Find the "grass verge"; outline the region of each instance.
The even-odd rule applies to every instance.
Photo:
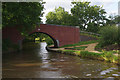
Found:
[[[78,50],[86,50],[84,49],[88,47],[86,46],[83,46],[79,47],[75,47],[71,49]]]
[[[81,41],[75,44],[71,44],[62,46],[61,48],[68,47],[77,46],[89,44],[98,42],[98,40],[92,40],[90,41]]]
[[[79,57],[92,59],[104,61],[114,63],[120,65],[120,63],[118,61],[120,60],[118,56],[113,55],[113,53],[111,52],[103,51],[101,54],[97,53],[91,52],[80,50],[81,51],[69,50],[61,50],[58,52],[67,54],[72,55],[79,56]]]

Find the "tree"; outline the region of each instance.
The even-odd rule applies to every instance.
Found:
[[[120,16],[116,16],[115,19],[115,23],[118,24],[119,23],[120,25]]]
[[[59,8],[55,8],[55,11],[51,12],[48,13],[46,17],[47,20],[46,21],[47,24],[51,24],[64,25],[74,25],[75,23],[76,22],[72,19],[76,18],[70,15],[72,14],[69,14],[66,10],[65,12],[64,8],[60,7]]]
[[[3,2],[2,5],[2,20],[3,24],[2,22],[2,27],[9,27],[18,26],[22,26],[21,31],[20,29],[21,33],[25,32],[24,33],[30,30],[31,30],[36,27],[36,24],[41,22],[41,20],[40,15],[41,17],[43,13],[42,13],[44,6],[43,7],[44,2],[40,1],[42,2]]]
[[[120,16],[118,15],[113,14],[109,15],[107,23],[107,25],[113,25],[120,24]]]
[[[120,30],[116,25],[112,25],[110,26],[109,24],[108,26],[102,27],[100,30],[101,37],[99,41],[101,41],[99,43],[101,46],[102,47],[109,45],[116,44],[114,43],[119,43],[120,39],[119,36],[120,32],[118,35],[118,30]]]
[[[72,15],[78,17],[76,19],[77,23],[78,21],[77,26],[78,24],[81,30],[85,30],[93,32],[97,32],[99,29],[99,27],[105,25],[107,19],[105,15],[106,13],[104,9],[102,9],[102,7],[96,5],[92,6],[91,7],[90,2],[72,2],[73,8],[71,8],[71,11]]]
[[[117,22],[115,22],[115,16],[116,18],[115,14],[110,14],[108,18],[107,24],[109,25],[113,25]]]

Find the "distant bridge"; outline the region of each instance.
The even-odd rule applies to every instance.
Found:
[[[58,47],[70,44],[72,44],[76,43],[80,41],[80,37],[79,28],[71,26],[54,25],[46,24],[40,24],[40,27],[38,26],[37,25],[36,29],[28,33],[31,34],[38,32],[46,34],[52,38],[54,42],[54,47]],[[16,27],[6,27],[2,29],[3,40],[4,39],[9,39],[15,44],[17,44],[22,45],[22,41],[26,38],[25,37],[21,35],[19,30],[16,29]]]

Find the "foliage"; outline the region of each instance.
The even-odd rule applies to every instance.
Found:
[[[85,51],[81,51],[80,54],[81,57],[84,57],[95,58],[101,57],[101,54],[96,53],[92,52]]]
[[[118,56],[117,58],[114,54],[113,56],[113,53],[109,51],[110,52],[106,51],[103,51],[102,57],[107,61],[110,62],[114,62],[118,60]]]
[[[95,50],[100,51],[98,52],[102,52],[102,50],[107,50],[105,51],[112,52],[114,55],[114,53],[118,53],[119,49],[118,51],[119,47],[119,45],[115,44],[107,46],[103,46],[102,48],[100,43],[95,46]]]
[[[36,24],[41,22],[41,18],[39,17],[41,17],[43,13],[42,14],[43,6],[44,2],[40,1],[41,2],[3,2],[2,5],[2,21],[3,19],[2,27],[7,27],[18,26],[22,26],[22,27],[21,31],[19,28],[20,31],[24,33],[30,30],[35,28]]]
[[[81,51],[80,54],[81,57],[86,57],[95,59],[99,59],[104,60],[110,62],[115,62],[115,64],[118,60],[118,56],[113,55],[113,53],[112,52],[104,51],[103,50],[102,54],[91,52],[85,51]]]
[[[76,46],[88,44],[95,43],[99,41],[97,40],[93,40],[89,41],[80,41],[79,43],[66,45],[62,46],[63,47],[67,47]]]
[[[118,39],[117,42],[119,46],[120,44],[120,26],[118,26]]]
[[[100,37],[100,36],[93,34],[91,34],[80,32],[80,35],[82,35],[91,37],[99,39]]]
[[[46,37],[46,40],[45,40],[47,44],[47,45],[51,45],[55,43],[53,41],[50,37]]]
[[[120,23],[120,16],[119,15],[111,14],[108,18],[107,24],[110,25],[112,25]]]
[[[98,30],[99,32],[100,27],[104,26],[108,20],[106,17],[106,13],[104,9],[102,9],[102,7],[96,5],[92,6],[91,7],[90,2],[86,2],[87,1],[83,2],[72,2],[72,6],[73,6],[71,9],[71,14],[70,14],[61,7],[57,8],[56,7],[54,12],[49,12],[46,17],[47,18],[46,23],[51,24],[66,25],[75,26],[79,26],[81,30],[86,30],[91,32],[95,32],[95,34]]]
[[[99,29],[99,27],[105,25],[105,23],[107,20],[106,16],[105,15],[106,13],[104,9],[102,9],[102,7],[96,5],[92,6],[91,7],[90,2],[85,2],[87,1],[83,2],[72,2],[72,4],[73,8],[71,8],[71,12],[73,16],[77,17],[76,22],[77,20],[77,26],[78,24],[81,30],[85,30],[93,32],[97,32]],[[87,26],[87,30],[86,28]]]
[[[65,8],[59,7],[59,8],[55,8],[55,11],[51,12],[48,13],[46,17],[47,20],[46,21],[47,24],[51,24],[64,25],[73,25],[73,22],[75,25],[75,21],[73,19],[75,18],[71,16],[68,12],[63,9]]]
[[[49,45],[54,44],[54,43],[51,37],[48,35],[44,33],[34,33],[25,37],[27,38],[24,40],[24,43],[28,42],[32,42],[35,41],[35,38],[40,38],[40,42],[42,42],[42,39],[45,38],[45,42]]]
[[[103,61],[104,60],[108,62],[116,63],[119,64],[118,61],[118,56],[113,55],[112,52],[104,51],[100,54],[98,53],[90,52],[82,50],[78,51],[72,50],[62,50],[59,52],[63,53],[73,55],[79,56],[83,58],[88,58],[92,59],[101,60]]]
[[[63,52],[71,52],[69,53],[74,52],[76,51],[73,50],[63,50]]]
[[[5,51],[9,51],[9,49],[14,50],[18,50],[19,48],[19,46],[17,45],[12,43],[11,40],[7,39],[3,39],[2,42],[2,51],[4,52]]]
[[[98,52],[102,52],[102,49],[100,44],[99,43],[95,46],[95,50],[100,51]]]
[[[3,51],[8,50],[8,47],[11,47],[11,41],[8,39],[4,40],[2,42],[2,49]]]
[[[118,27],[114,25],[110,26],[106,26],[102,28],[101,28],[100,32],[101,36],[99,44],[101,45],[101,47],[109,45],[114,44],[118,42]]]
[[[120,16],[119,15],[115,16],[115,20],[114,18],[116,24],[120,23]]]

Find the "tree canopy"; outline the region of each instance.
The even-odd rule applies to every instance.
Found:
[[[64,25],[73,25],[73,22],[75,22],[71,20],[74,18],[70,15],[72,14],[70,14],[66,11],[65,10],[64,8],[60,7],[59,8],[55,8],[55,11],[51,12],[48,13],[46,17],[47,20],[46,21],[47,24],[51,24]]]
[[[93,32],[97,32],[98,31],[100,27],[105,25],[108,19],[106,17],[106,13],[104,9],[102,9],[102,7],[95,5],[91,6],[90,3],[91,2],[86,2],[87,1],[83,2],[71,2],[72,6],[71,10],[71,14],[70,14],[61,7],[57,8],[56,10],[56,7],[54,12],[49,12],[46,17],[47,18],[46,23],[51,24],[67,25],[75,26],[79,26],[81,30],[85,30]]]
[[[73,8],[72,6],[71,11],[72,15],[77,17],[76,21],[77,19],[78,23],[79,27],[80,25],[80,29],[89,31],[94,32],[98,31],[99,27],[104,25],[105,24],[107,19],[105,15],[106,13],[104,9],[102,9],[102,7],[96,5],[92,6],[91,7],[90,2],[72,2]]]
[[[21,33],[22,32],[28,31],[30,30],[34,28],[35,28],[36,24],[41,22],[41,20],[40,15],[41,17],[43,13],[42,13],[44,6],[43,7],[44,2],[40,1],[42,2],[3,2],[2,5],[2,27],[10,27],[18,25],[19,26],[23,26],[22,29]]]

